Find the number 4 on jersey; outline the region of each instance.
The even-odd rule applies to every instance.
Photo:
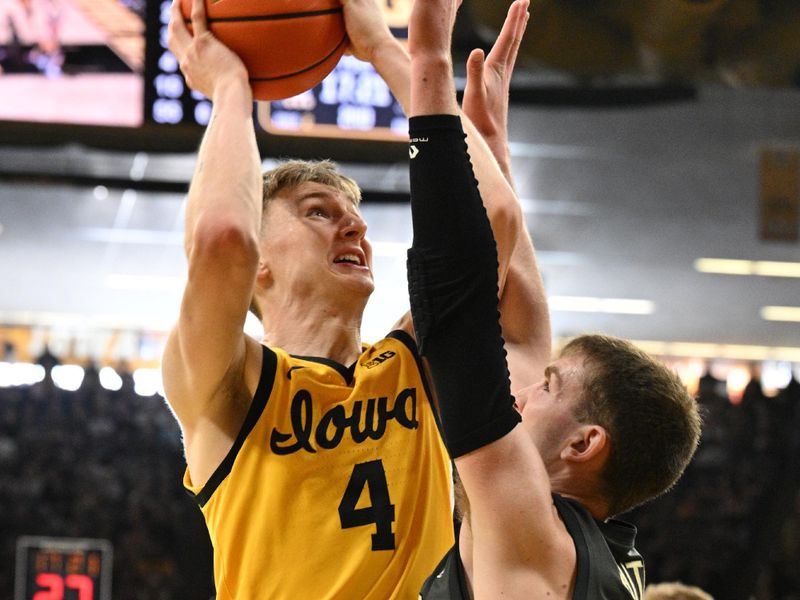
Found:
[[[381,459],[357,464],[354,468],[338,509],[342,528],[350,528],[363,526],[375,523],[377,531],[372,536],[372,551],[393,550],[395,546],[395,537],[392,531],[392,523],[395,519],[395,507],[391,503],[385,473]],[[371,506],[355,508],[366,486],[368,488]]]

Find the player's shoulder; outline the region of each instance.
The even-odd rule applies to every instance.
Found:
[[[417,345],[415,339],[404,330],[392,330],[381,339],[369,344],[365,344],[362,349],[362,353],[359,359],[360,366],[371,365],[376,360],[381,363],[381,359],[398,356],[402,358],[404,363],[414,365],[419,368],[422,368],[423,361]]]

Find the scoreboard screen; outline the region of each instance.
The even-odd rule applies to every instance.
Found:
[[[387,85],[370,64],[360,61],[352,56],[344,56],[334,70],[316,87],[295,97],[280,101],[257,103],[257,121],[266,132],[282,135],[312,135],[326,137],[352,137],[364,139],[407,140],[407,119],[399,103],[391,93]]]
[[[330,75],[313,89],[283,101],[257,103],[256,120],[260,128],[272,134],[406,141],[407,137],[407,120],[398,102],[372,66],[349,56],[345,56]],[[208,99],[188,88],[181,74],[177,60],[167,47],[167,26],[169,21],[171,0],[148,2],[147,26],[148,36],[145,76],[145,118],[148,122],[167,125],[207,125],[211,112],[211,104]],[[386,20],[395,36],[402,40],[406,39],[412,0],[381,0]]]
[[[26,536],[18,539],[17,544],[15,593],[14,600],[111,600],[112,547],[109,541],[93,539],[54,538]]]

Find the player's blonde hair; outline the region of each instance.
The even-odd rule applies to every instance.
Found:
[[[342,193],[354,203],[357,207],[361,200],[361,191],[357,183],[351,178],[340,172],[335,163],[329,160],[312,161],[296,160],[289,160],[263,174],[263,206],[265,210],[268,204],[280,191],[293,188],[304,183],[311,182],[328,186]]]

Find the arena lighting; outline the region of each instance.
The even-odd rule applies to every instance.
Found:
[[[129,173],[129,178],[133,181],[141,181],[144,177],[145,171],[149,161],[149,155],[144,152],[139,152],[135,154]]]
[[[79,389],[84,377],[84,370],[81,366],[68,364],[69,365],[57,365],[53,367],[52,372],[53,381],[57,387],[67,391],[75,391]]]
[[[751,378],[751,373],[746,367],[740,366],[735,366],[729,370],[725,381],[727,393],[730,398],[740,399],[743,393],[743,392]]]
[[[608,158],[608,154],[600,149],[589,146],[580,146],[569,144],[553,144],[518,142],[509,142],[509,150],[512,157],[535,158],[580,159],[603,157]]]
[[[9,387],[27,385],[31,385],[41,382],[45,376],[45,370],[43,366],[35,364],[19,362],[0,362],[0,387]]]
[[[134,390],[138,395],[146,397],[151,396],[158,393],[164,395],[161,378],[160,369],[154,368],[137,368],[132,374],[134,382]]]
[[[608,298],[565,296],[549,296],[548,301],[550,309],[556,311],[598,313],[631,314],[642,315],[648,315],[654,313],[655,305],[652,301],[636,299]]]
[[[774,396],[788,385],[792,377],[792,364],[787,362],[765,361],[762,366],[761,375],[761,381],[763,390],[766,396]]]
[[[766,261],[737,260],[733,259],[700,258],[694,262],[695,270],[705,273],[775,277],[781,277],[800,278],[800,263],[796,262]]]
[[[104,389],[111,391],[117,391],[121,389],[122,385],[122,380],[118,373],[110,366],[101,368],[98,375],[100,384]]]
[[[661,356],[731,360],[800,362],[800,347],[774,347],[751,345],[716,344],[706,343],[684,342],[668,342],[648,340],[630,340],[636,345],[643,350],[651,354]]]
[[[765,306],[760,309],[760,315],[763,320],[789,322],[800,322],[800,307],[784,306]]]
[[[109,196],[109,191],[107,187],[102,185],[97,185],[93,190],[93,195],[95,199],[101,201],[106,200]]]

